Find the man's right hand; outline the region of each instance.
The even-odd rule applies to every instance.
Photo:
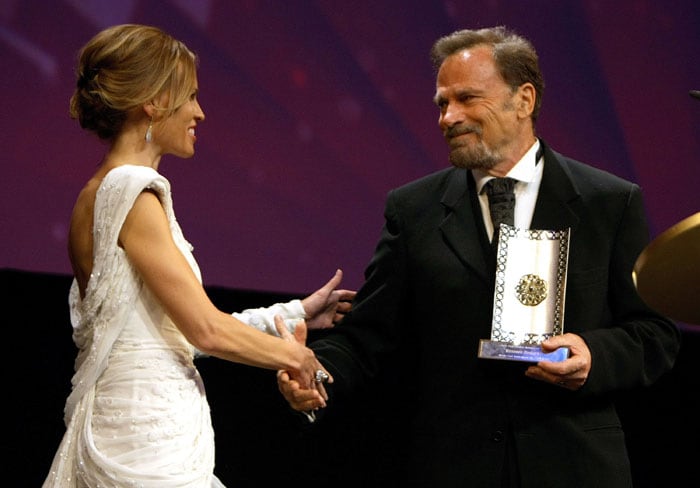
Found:
[[[309,387],[303,387],[298,378],[294,377],[287,371],[280,370],[277,374],[277,378],[279,390],[290,405],[294,409],[301,412],[309,412],[326,406],[326,401],[328,398],[323,382],[312,380]],[[290,333],[280,316],[275,316],[275,324],[278,332],[283,340],[296,343],[302,346],[305,344],[307,336],[307,330],[305,322],[303,320],[295,326],[294,334]],[[314,373],[322,371],[327,374],[327,382],[332,383],[334,378],[326,371],[318,360],[314,358]]]
[[[293,409],[300,412],[310,412],[326,406],[327,395],[322,382],[317,384],[318,389],[310,388],[302,388],[298,381],[292,379],[286,371],[279,370],[277,374],[278,389]]]

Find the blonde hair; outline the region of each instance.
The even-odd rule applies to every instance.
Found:
[[[197,57],[184,44],[156,27],[133,24],[124,24],[110,27],[100,32],[84,45],[79,54],[76,72],[76,88],[70,100],[70,116],[78,120],[82,128],[95,132],[100,139],[112,140],[121,130],[129,112],[151,101],[156,101],[160,95],[169,94],[167,107],[157,107],[170,115],[188,100],[196,83]]]

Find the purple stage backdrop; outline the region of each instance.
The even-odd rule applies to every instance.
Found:
[[[446,146],[437,127],[438,111],[433,104],[434,78],[428,55],[433,40],[458,28],[505,24],[532,39],[539,52],[546,86],[538,132],[556,150],[639,183],[644,190],[653,236],[700,209],[700,146],[700,101],[690,98],[689,90],[700,89],[700,3],[695,0],[664,2],[653,0],[476,0],[470,1],[364,0],[196,1],[118,0],[1,0],[0,5],[0,81],[3,118],[0,139],[2,150],[0,267],[54,273],[70,273],[66,252],[66,228],[74,197],[99,162],[104,147],[67,115],[77,51],[98,29],[126,22],[156,24],[184,41],[200,56],[200,100],[207,119],[198,128],[197,154],[187,161],[165,156],[159,170],[172,182],[175,211],[199,262],[207,285],[265,291],[305,293],[323,284],[339,266],[346,272],[345,287],[357,287],[380,232],[385,194],[391,188],[448,165]]]

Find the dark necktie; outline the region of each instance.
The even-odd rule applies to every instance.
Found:
[[[505,178],[495,178],[488,181],[484,188],[488,196],[491,218],[493,225],[494,232],[493,233],[492,244],[496,245],[498,241],[498,233],[500,224],[503,223],[514,226],[514,212],[515,202],[514,187],[516,180],[507,177]]]

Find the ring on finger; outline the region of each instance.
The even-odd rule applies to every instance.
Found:
[[[320,369],[318,370],[317,370],[315,374],[314,381],[317,383],[321,383],[325,382],[329,379],[329,375],[324,371]]]

